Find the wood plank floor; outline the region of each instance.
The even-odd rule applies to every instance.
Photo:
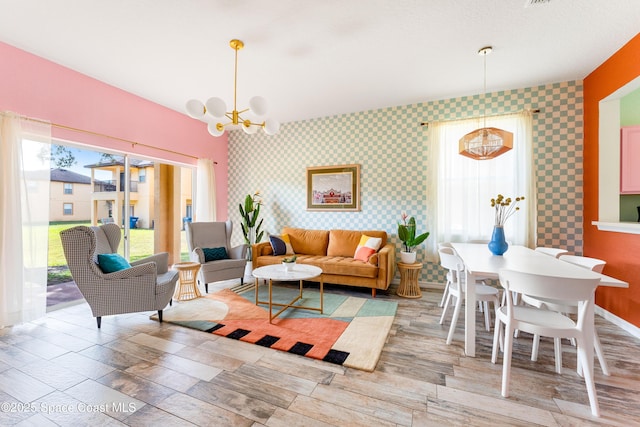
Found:
[[[350,426],[533,425],[558,426],[607,425],[625,426],[640,425],[640,341],[596,315],[597,326],[612,376],[604,376],[596,361],[595,376],[602,416],[599,420],[591,417],[585,385],[576,372],[575,350],[567,341],[564,346],[564,373],[558,376],[554,371],[552,340],[542,340],[538,363],[529,361],[531,337],[523,333],[515,342],[510,398],[500,396],[501,364],[490,364],[492,334],[484,330],[483,318],[479,313],[477,358],[463,357],[462,318],[451,346],[444,345],[449,323],[438,325],[440,290],[423,290],[422,299],[404,299],[397,296],[393,285],[388,292],[379,292],[377,298],[399,301],[398,313],[376,370],[371,373],[350,369],[155,321],[146,313],[104,317],[99,331],[86,303],[54,311],[38,321],[0,330],[0,425],[37,426],[146,426]],[[327,286],[327,291],[367,296],[368,291]]]

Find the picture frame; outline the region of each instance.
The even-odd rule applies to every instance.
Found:
[[[360,211],[360,164],[310,167],[306,167],[307,199],[307,211]]]

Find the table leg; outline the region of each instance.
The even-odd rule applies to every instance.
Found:
[[[259,305],[259,291],[258,293],[259,279],[257,278],[255,278],[255,304],[258,305]]]
[[[268,291],[269,311],[269,316],[270,318],[269,323],[272,323],[273,318],[272,315],[272,304],[273,306],[272,299],[272,279],[269,279]]]
[[[474,275],[465,269],[465,292],[466,296],[465,309],[465,352],[467,356],[475,357],[475,343],[476,339],[475,318],[476,297],[475,292],[475,284],[476,280]]]
[[[595,326],[594,311],[595,290],[585,307],[584,322],[584,329],[583,333],[585,334],[583,343],[578,342],[578,355],[583,354],[586,360],[582,367],[582,373],[584,377],[587,389],[592,414],[597,417],[600,413],[594,381],[594,330]]]
[[[320,278],[320,313],[323,314],[323,279],[321,275]]]

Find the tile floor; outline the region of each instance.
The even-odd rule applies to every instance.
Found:
[[[529,361],[530,337],[522,333],[514,349],[511,398],[500,396],[501,365],[490,364],[492,334],[484,331],[482,315],[477,315],[479,333],[476,359],[463,356],[462,320],[450,346],[444,345],[449,323],[438,325],[440,291],[424,289],[421,299],[403,299],[395,295],[394,285],[388,292],[380,292],[376,298],[398,300],[399,310],[376,370],[371,373],[346,368],[151,320],[148,312],[105,317],[99,331],[85,303],[50,312],[45,318],[24,325],[0,329],[0,425],[35,426],[145,426],[343,426],[516,425],[574,426],[589,425],[640,425],[640,341],[598,316],[597,325],[612,376],[604,376],[596,362],[596,379],[602,418],[592,418],[583,381],[575,372],[575,350],[565,342],[564,374],[554,374],[552,341],[543,339],[538,363]],[[367,297],[369,291],[328,286],[327,292],[345,292]]]

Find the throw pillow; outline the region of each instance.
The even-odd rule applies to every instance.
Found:
[[[97,254],[98,265],[103,273],[110,273],[126,269],[131,267],[128,261],[119,254]]]
[[[204,255],[205,262],[220,260],[229,258],[225,247],[217,247],[215,248],[202,248]]]
[[[271,236],[269,237],[273,252],[274,256],[283,255],[293,255],[295,254],[292,247],[288,234],[284,234],[280,236]]]
[[[377,252],[381,245],[383,239],[363,235],[362,236],[354,254],[354,259],[360,260],[366,262],[367,262],[370,257]]]

